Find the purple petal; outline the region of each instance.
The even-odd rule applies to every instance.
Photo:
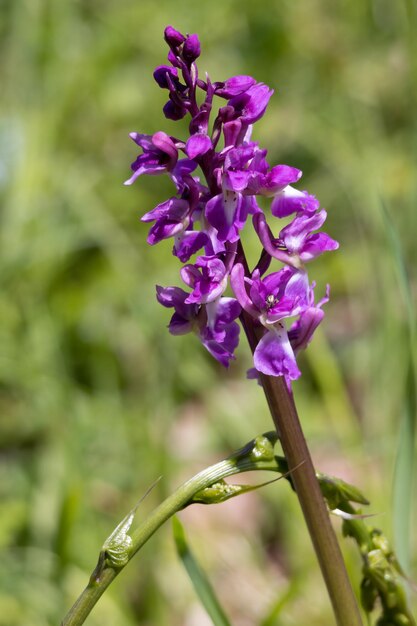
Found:
[[[166,172],[166,165],[160,163],[160,159],[156,157],[151,153],[147,153],[139,156],[137,158],[131,165],[131,168],[134,172],[130,178],[124,182],[124,185],[131,185],[139,176],[143,174],[152,175],[158,175],[162,174]]]
[[[186,321],[192,321],[198,318],[197,317],[199,307],[194,304],[189,304],[185,302],[188,295],[185,291],[177,287],[168,287],[164,288],[156,285],[157,299],[159,303],[168,308],[174,308],[179,317]],[[175,317],[175,322],[179,324],[181,322]]]
[[[171,318],[170,322],[168,326],[169,332],[173,335],[183,335],[192,332],[193,328],[192,323],[188,320],[184,318],[179,314],[176,311]]]
[[[235,358],[233,353],[239,342],[239,335],[240,329],[238,324],[234,322],[228,326],[226,331],[222,340],[218,341],[212,331],[207,327],[200,335],[200,339],[203,344],[216,360],[218,360],[224,367],[229,367],[230,361]]]
[[[136,133],[138,132],[132,132],[128,134],[130,138],[145,151],[149,151],[153,149],[152,139],[151,135]]]
[[[193,289],[193,291],[184,302],[188,303],[206,303],[211,302],[220,296],[224,291],[227,285],[227,277],[225,265],[221,260],[215,257],[199,257],[194,265],[190,264],[184,266],[181,270],[181,277],[186,284]]]
[[[242,127],[242,123],[239,119],[227,122],[223,125],[224,143],[225,147],[231,146],[235,145]]]
[[[266,174],[265,181],[265,187],[269,194],[273,194],[286,186],[296,182],[301,178],[302,174],[301,170],[285,165],[276,165]]]
[[[296,363],[295,356],[289,341],[286,329],[280,322],[274,329],[267,332],[262,338],[255,349],[254,356],[254,364],[256,369],[264,374],[272,376],[285,376],[292,380],[298,379],[301,374]]]
[[[189,230],[191,231],[185,231],[177,237],[175,241],[173,253],[179,258],[181,262],[186,263],[190,258],[194,254],[202,248],[207,243],[208,239],[207,235],[203,232]]]
[[[240,94],[248,90],[252,86],[257,82],[253,77],[246,75],[238,75],[226,80],[223,86],[215,91],[216,95],[227,98],[231,98]]]
[[[216,313],[217,313],[216,325],[224,325],[229,324],[237,318],[238,318],[241,312],[241,307],[239,303],[235,298],[224,297],[220,299],[218,304]]]
[[[184,230],[184,225],[182,222],[174,221],[174,222],[167,219],[161,219],[156,222],[151,228],[147,237],[147,241],[149,245],[154,245],[160,242],[165,239],[172,237],[176,235]]]
[[[163,108],[163,112],[166,118],[175,121],[182,120],[187,113],[187,109],[185,107],[174,104],[172,100],[168,100],[166,104],[165,104]]]
[[[178,193],[182,193],[188,184],[187,177],[197,168],[197,164],[195,161],[188,159],[180,159],[176,164],[174,168],[170,173],[171,178],[176,186]]]
[[[154,221],[167,216],[174,217],[181,220],[186,215],[189,210],[189,204],[187,200],[177,198],[173,197],[156,206],[155,208],[142,216],[141,221],[146,222]]]
[[[307,238],[307,240],[300,254],[300,257],[303,262],[307,262],[315,258],[325,251],[332,251],[338,249],[339,243],[331,238],[330,236],[325,233],[317,233]]]
[[[262,117],[268,104],[269,100],[273,93],[273,90],[263,83],[256,83],[243,93],[234,97],[229,101],[229,105],[233,107],[239,114],[242,120],[243,121],[248,124],[252,124]]]
[[[158,302],[164,306],[168,308],[176,307],[181,304],[183,304],[185,300],[188,295],[184,290],[178,287],[162,287],[158,285],[156,286],[157,298]]]
[[[254,306],[247,293],[245,282],[245,272],[242,264],[238,263],[233,268],[230,277],[231,286],[236,297],[239,303],[245,311],[247,311],[255,319],[259,317],[259,311]]]
[[[287,186],[274,197],[271,206],[271,211],[274,216],[279,217],[285,217],[293,213],[304,212],[302,213],[313,214],[319,207],[319,201],[313,196],[304,191],[300,191],[295,189],[290,186]]]
[[[192,159],[205,153],[212,148],[212,143],[210,138],[206,134],[200,133],[196,133],[189,138],[187,142],[185,147],[185,151],[188,157]]]
[[[250,171],[244,171],[240,170],[234,171],[230,170],[224,172],[224,184],[225,188],[231,191],[242,192],[247,187],[248,181],[251,175]]]
[[[242,196],[238,193],[226,191],[224,194],[219,194],[210,199],[206,205],[206,216],[208,221],[217,231],[217,236],[220,242],[228,241],[233,242],[239,239],[238,229],[235,223],[237,217],[239,205],[242,201]]]
[[[309,307],[306,311],[301,314],[300,319],[295,322],[288,333],[291,345],[295,353],[302,349],[305,349],[310,342],[313,336],[315,330],[324,318],[324,313],[322,309],[317,307]]]
[[[278,248],[275,242],[275,240],[262,212],[254,214],[253,222],[254,227],[263,246],[268,254],[282,262],[286,263],[290,262],[290,257],[285,251]]]
[[[152,142],[156,148],[168,156],[169,160],[167,164],[167,169],[172,169],[177,161],[178,157],[178,152],[176,147],[173,141],[166,133],[162,131],[157,131],[152,137]]]
[[[311,216],[305,214],[299,215],[293,219],[291,223],[281,230],[279,238],[282,240],[289,252],[298,253],[302,248],[306,237],[312,232],[320,228],[326,220],[327,214],[325,210],[322,210]]]
[[[166,65],[162,65],[157,67],[154,71],[153,76],[159,87],[168,89],[170,85],[167,79],[167,74],[174,83],[178,80],[178,73],[177,69]]]

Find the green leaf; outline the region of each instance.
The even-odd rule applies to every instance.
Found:
[[[183,526],[177,517],[173,517],[172,521],[174,538],[178,554],[187,572],[197,594],[201,602],[215,626],[231,626],[222,608],[206,575],[195,558],[187,542]]]

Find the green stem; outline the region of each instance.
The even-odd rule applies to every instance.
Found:
[[[177,512],[192,502],[193,498],[196,494],[229,476],[246,471],[257,470],[267,470],[280,471],[273,453],[273,445],[276,439],[262,437],[252,441],[240,451],[231,457],[205,469],[183,484],[154,510],[149,515],[129,537],[127,533],[133,520],[134,511],[127,517],[105,543],[101,552],[98,563],[90,578],[89,583],[62,622],[60,626],[78,626],[82,625],[96,603],[110,584],[134,555],[155,532],[160,526]],[[119,534],[115,532],[121,527]]]

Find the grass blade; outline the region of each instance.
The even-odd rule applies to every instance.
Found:
[[[404,390],[404,407],[401,421],[393,484],[393,505],[395,544],[399,560],[405,570],[409,570],[409,563],[411,548],[411,524],[413,499],[413,488],[415,464],[416,408],[416,366],[414,350],[416,333],[414,310],[408,274],[400,240],[385,203],[381,200],[381,207],[387,233],[399,280],[399,287],[407,313],[407,332],[409,344],[407,378]]]
[[[197,594],[202,604],[213,622],[214,626],[231,626],[222,608],[206,575],[195,558],[188,544],[182,524],[177,517],[173,517],[173,533],[178,554],[187,572]]]

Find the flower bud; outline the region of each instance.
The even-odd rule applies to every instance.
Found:
[[[153,74],[154,79],[161,88],[169,89],[170,87],[168,76],[171,78],[172,82],[176,82],[178,79],[178,73],[177,69],[170,66],[165,65],[161,65],[156,68]]]
[[[189,64],[193,63],[200,55],[201,51],[200,42],[196,34],[192,34],[187,37],[184,44],[182,54],[184,60]]]
[[[173,47],[177,47],[184,42],[186,38],[178,31],[171,26],[166,26],[164,33],[164,37],[169,46]]]

